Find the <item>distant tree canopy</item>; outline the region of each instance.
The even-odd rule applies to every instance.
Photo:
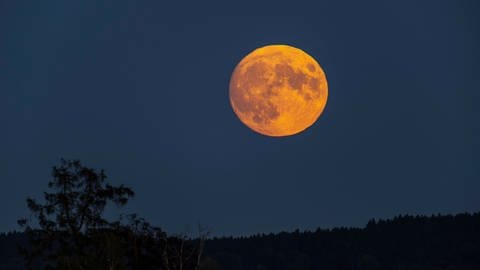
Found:
[[[185,237],[170,237],[159,228],[151,225],[143,219],[133,215],[113,221],[106,220],[104,213],[107,204],[112,203],[123,207],[135,193],[129,188],[122,185],[114,186],[106,182],[107,178],[103,170],[97,170],[83,166],[79,161],[73,161],[61,160],[60,166],[53,167],[52,174],[53,178],[48,184],[50,191],[44,193],[44,202],[40,203],[28,197],[27,202],[28,207],[33,214],[34,220],[21,219],[17,223],[25,228],[29,241],[28,245],[22,248],[21,252],[29,269],[68,270],[88,270],[101,269],[116,270],[139,269],[146,270],[151,269],[180,270],[199,269],[201,251],[203,244],[196,245],[191,241],[186,241]]]
[[[239,238],[225,237],[205,240],[204,235],[195,240],[188,240],[184,237],[171,237],[159,228],[134,215],[129,215],[110,222],[104,216],[104,209],[110,202],[122,207],[135,195],[130,188],[123,186],[114,186],[108,183],[104,172],[85,167],[78,161],[61,160],[61,165],[52,169],[53,180],[48,183],[49,191],[44,193],[44,199],[41,203],[29,198],[27,204],[33,215],[33,220],[22,219],[18,222],[26,229],[21,233],[0,234],[0,269],[23,270],[21,264],[24,260],[28,269],[71,270],[131,270],[135,269],[150,270],[315,270],[319,269],[334,270],[480,270],[480,213],[470,214],[422,216],[399,216],[390,220],[372,220],[363,228],[343,228],[289,233],[265,234]],[[18,257],[14,247],[21,244],[23,257]]]
[[[480,270],[480,213],[471,214],[420,216],[399,216],[390,220],[371,220],[365,228],[336,228],[327,230],[284,232],[275,234],[271,233],[238,238],[226,237],[209,239],[205,243],[204,258],[200,270],[285,270],[289,269],[300,270],[368,270],[372,269],[389,270],[395,269],[406,270]],[[15,255],[15,245],[26,242],[26,236],[23,232],[0,235],[0,269],[23,270],[19,257]]]
[[[449,215],[435,215],[430,217],[405,215],[389,220],[371,220],[365,228],[337,228],[329,230],[319,229],[313,232],[306,231],[284,232],[276,234],[265,234],[239,238],[217,238],[206,241],[205,255],[210,256],[224,269],[235,270],[315,270],[319,269],[332,270],[387,270],[391,269],[412,270],[480,270],[480,213],[472,214],[467,214]]]

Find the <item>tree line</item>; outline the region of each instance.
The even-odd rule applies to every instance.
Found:
[[[300,231],[264,234],[255,235],[250,237],[235,238],[227,237],[207,240],[205,253],[215,259],[217,263],[225,269],[234,270],[254,269],[261,270],[273,269],[278,270],[315,270],[319,269],[344,270],[401,270],[438,270],[442,269],[455,270],[480,270],[480,213],[465,213],[456,215],[443,215],[421,216],[403,215],[387,220],[372,220],[363,228],[348,228],[318,229],[314,231]]]
[[[205,236],[202,232],[196,241],[188,240],[186,236],[170,236],[160,228],[153,225],[135,214],[121,216],[114,220],[105,219],[105,210],[108,204],[113,204],[119,207],[124,207],[134,195],[133,189],[122,185],[115,186],[109,183],[105,172],[84,166],[77,160],[70,161],[62,159],[60,165],[52,168],[52,180],[48,182],[48,191],[44,192],[42,202],[28,197],[26,201],[33,218],[18,220],[18,224],[22,227],[27,238],[26,244],[19,247],[19,253],[22,257],[27,269],[63,270],[90,270],[94,269],[117,270],[158,270],[197,270],[206,269],[201,264],[201,259]]]
[[[16,270],[25,269],[60,270],[132,270],[136,269],[149,270],[313,270],[321,269],[344,270],[417,270],[476,270],[480,269],[480,213],[422,216],[403,215],[387,220],[370,220],[364,228],[341,228],[261,234],[237,238],[230,237],[208,238],[208,233],[200,228],[198,236],[193,239],[180,235],[172,236],[135,214],[123,215],[113,220],[106,219],[104,214],[107,205],[114,204],[123,208],[135,194],[132,189],[123,185],[113,185],[108,182],[105,172],[87,167],[77,160],[61,160],[60,165],[52,168],[52,179],[48,184],[48,191],[44,192],[42,200],[27,198],[26,202],[31,214],[29,219],[19,219],[22,232],[0,233],[0,269]]]

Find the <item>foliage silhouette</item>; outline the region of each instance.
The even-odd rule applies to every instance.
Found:
[[[434,270],[446,269],[453,270],[475,270],[480,269],[480,213],[470,214],[466,213],[455,215],[413,216],[409,215],[399,216],[390,220],[371,220],[365,228],[336,228],[329,230],[318,229],[313,232],[307,231],[303,232],[297,231],[289,233],[265,234],[239,238],[217,238],[206,241],[205,255],[214,258],[224,269],[235,270],[255,269],[296,270],[313,270],[317,269],[338,270],[373,270],[377,269]]]
[[[159,228],[138,217],[134,214],[121,217],[115,221],[109,221],[104,216],[106,206],[110,203],[120,206],[126,205],[135,194],[131,189],[122,185],[118,186],[113,186],[106,181],[107,177],[103,170],[97,170],[83,166],[78,160],[70,161],[62,159],[60,166],[53,167],[52,174],[53,180],[48,183],[51,192],[44,192],[44,203],[40,203],[31,198],[27,198],[27,204],[34,217],[34,221],[23,219],[18,221],[19,225],[25,228],[28,238],[29,245],[20,249],[28,269],[62,270],[99,269],[117,270],[138,269],[146,270],[151,269],[180,270],[199,269],[200,265],[202,242],[197,246],[183,237],[173,237],[169,236]]]
[[[200,270],[285,270],[289,269],[302,270],[315,270],[319,269],[332,270],[353,270],[374,269],[389,270],[393,269],[404,270],[418,269],[425,270],[480,270],[480,213],[454,215],[412,216],[406,215],[387,220],[372,220],[363,228],[348,228],[318,229],[314,231],[302,231],[262,234],[237,238],[227,237],[208,239],[205,244],[204,260]],[[27,242],[26,235],[22,233],[0,234],[0,269],[22,270],[21,262],[12,247]]]
[[[109,221],[104,218],[105,207],[110,203],[124,206],[135,194],[126,186],[113,186],[107,183],[105,173],[85,167],[78,161],[62,161],[59,167],[53,167],[53,180],[48,184],[51,191],[44,193],[44,204],[28,198],[27,203],[34,216],[34,220],[19,220],[26,232],[18,233],[0,234],[0,269],[18,270],[25,269],[21,264],[22,260],[12,247],[19,245],[23,246],[22,253],[29,269],[78,270],[112,269],[213,270],[314,270],[318,269],[337,270],[385,270],[389,269],[428,270],[480,270],[480,213],[451,215],[416,216],[406,215],[387,220],[372,220],[363,228],[350,228],[318,229],[314,231],[299,231],[264,234],[238,238],[226,237],[206,240],[204,233],[197,240],[190,240],[183,236],[173,237],[135,215],[124,216],[115,221]]]

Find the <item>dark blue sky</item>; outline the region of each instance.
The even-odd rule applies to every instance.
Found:
[[[480,210],[479,131],[480,49],[480,4],[476,1],[317,1],[312,5],[297,2],[287,5],[265,2],[209,5],[201,1],[189,6],[183,2],[169,6],[162,1],[33,1],[0,1],[0,183],[0,231],[16,229],[16,219],[27,214],[25,196],[40,196],[50,178],[50,169],[61,157],[81,159],[88,166],[106,169],[111,181],[130,185],[138,193],[127,211],[137,212],[168,231],[179,232],[200,222],[209,226],[214,235],[250,233],[337,226],[361,226],[371,218],[385,218],[400,214],[454,213]],[[299,47],[317,59],[325,71],[329,85],[329,101],[322,117],[303,134],[285,138],[269,138],[250,131],[234,115],[228,100],[228,82],[234,67],[251,50],[264,45],[280,43]]]

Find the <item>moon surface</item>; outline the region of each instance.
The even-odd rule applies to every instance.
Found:
[[[313,124],[322,113],[326,105],[328,94],[328,88],[325,73],[315,59],[300,49],[286,45],[270,45],[256,49],[243,58],[235,68],[231,77],[229,88],[230,102],[235,113],[244,124],[253,130],[261,134],[274,137],[288,136],[302,132]]]

